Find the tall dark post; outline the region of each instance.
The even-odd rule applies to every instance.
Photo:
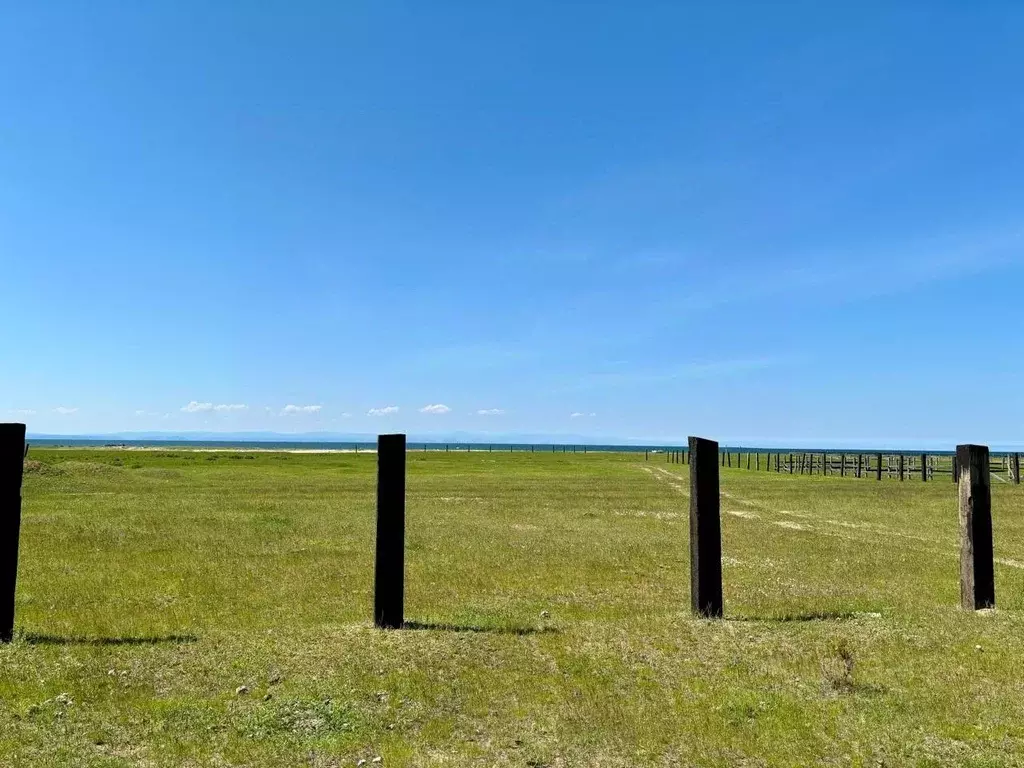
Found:
[[[957,445],[957,461],[960,471],[959,490],[959,519],[961,544],[960,561],[961,605],[964,610],[974,610],[994,607],[995,602],[989,451],[987,446],[969,445]]]
[[[1021,482],[1020,467],[1020,454],[1016,451],[1012,456],[1011,466],[1013,471],[1013,483],[1019,485]]]
[[[694,613],[706,617],[722,617],[723,611],[721,557],[721,532],[718,452],[718,442],[690,436],[688,440],[690,456],[690,537],[691,605]]]
[[[898,462],[899,480],[903,481],[905,477],[905,456],[901,453],[898,457]]]
[[[18,423],[0,424],[0,642],[10,642],[13,636],[21,513],[21,490],[25,449],[25,425]]]
[[[881,482],[882,479],[883,468],[882,463],[882,454],[878,453],[876,456],[877,463],[876,472],[876,479]]]
[[[759,452],[755,454],[755,471],[759,471],[760,469],[760,454]]]
[[[377,532],[376,545],[374,621],[379,628],[400,628],[403,623],[404,579],[405,490],[406,458],[406,437],[403,433],[378,436]]]
[[[928,479],[928,473],[927,454],[921,454],[920,456],[921,468],[920,466],[921,476],[921,480],[925,483]]]
[[[862,453],[858,453],[857,455],[856,478],[859,479],[862,477],[863,465],[863,459],[864,457]]]

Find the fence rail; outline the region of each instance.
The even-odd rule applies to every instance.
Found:
[[[954,483],[959,479],[956,454],[860,452],[833,453],[829,452],[759,451],[747,451],[724,449],[719,451],[720,467],[800,475],[818,475],[880,480],[887,479],[933,481],[939,476],[949,476]],[[1021,481],[1020,452],[988,454],[988,469],[992,480],[1019,485]],[[689,452],[685,449],[668,448],[663,451],[668,463],[689,464]]]

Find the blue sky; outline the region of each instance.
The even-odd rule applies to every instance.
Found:
[[[0,3],[0,419],[27,421],[31,431],[67,434],[115,430],[450,431],[571,433],[664,440],[700,434],[726,441],[941,446],[966,441],[1024,443],[1024,101],[1020,93],[1024,7],[1011,3],[389,3]]]

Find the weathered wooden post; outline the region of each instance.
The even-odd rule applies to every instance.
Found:
[[[968,444],[957,446],[957,462],[960,474],[959,487],[959,516],[961,547],[960,560],[961,606],[966,610],[974,610],[994,607],[995,601],[989,453],[988,447]]]
[[[921,454],[920,456],[921,468],[920,466],[921,478],[922,482],[927,482],[928,478],[928,473],[927,454]]]
[[[882,478],[883,468],[882,454],[878,453],[876,456],[877,465],[876,470],[876,479],[881,482]]]
[[[406,440],[405,434],[388,434],[378,436],[377,528],[376,546],[374,612],[374,622],[377,627],[394,629],[402,627],[404,618],[404,554],[405,508]]]
[[[794,458],[792,453],[788,453],[788,474],[792,475],[794,470]]]
[[[755,453],[755,471],[759,471],[760,469],[760,452]]]
[[[856,478],[859,479],[862,477],[863,471],[863,456],[862,452],[857,454],[856,474]]]
[[[11,642],[13,635],[15,608],[15,600],[21,516],[21,491],[25,450],[25,425],[20,423],[0,423],[0,642]]]
[[[690,457],[690,541],[691,605],[694,613],[706,617],[721,617],[723,613],[721,556],[720,494],[719,489],[719,466],[715,459],[719,449],[717,442],[692,436],[688,438]]]
[[[649,449],[645,448],[645,461],[649,461]]]
[[[0,642],[8,642],[12,639],[15,613],[15,600],[21,517],[21,491],[24,460],[27,455],[27,447],[25,443],[25,425],[18,423],[0,423]]]
[[[1019,485],[1021,481],[1020,468],[1020,454],[1016,451],[1012,456],[1011,463],[1012,479],[1013,483]]]
[[[846,453],[841,454],[840,475],[841,477],[845,477],[846,459]]]
[[[905,479],[905,458],[904,454],[900,453],[898,457],[898,464],[899,480],[902,481]]]

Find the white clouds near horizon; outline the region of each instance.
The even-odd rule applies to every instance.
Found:
[[[53,409],[54,412],[60,415],[71,415],[77,413],[80,409],[77,407],[70,407],[60,406]]]
[[[243,411],[248,409],[248,406],[244,404],[216,404],[209,402],[200,402],[193,400],[180,409],[183,412],[189,413],[220,412]]]
[[[397,406],[390,405],[379,408],[370,408],[366,414],[370,416],[380,416],[393,414],[399,412],[399,407]]]
[[[487,409],[480,409],[476,411],[477,415],[487,416],[494,415],[501,415],[505,413],[505,410],[500,408],[491,408]]]
[[[445,414],[450,412],[451,408],[444,404],[429,404],[419,409],[421,413],[436,414]]]
[[[322,405],[300,405],[288,404],[282,409],[282,414],[286,415],[291,414],[312,414],[319,413],[322,409]]]

